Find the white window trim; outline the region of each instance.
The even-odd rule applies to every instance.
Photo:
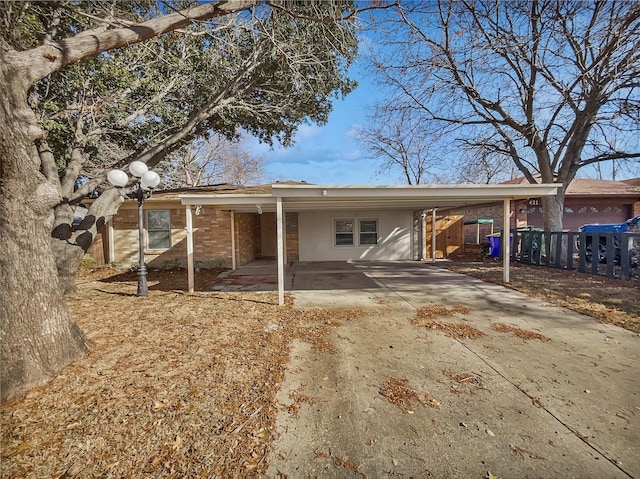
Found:
[[[332,219],[333,225],[333,233],[332,240],[334,248],[368,248],[373,246],[377,246],[380,239],[380,222],[379,218],[367,217],[361,218],[355,217],[335,217]],[[337,244],[337,221],[351,221],[353,226],[352,237],[352,244],[346,245]],[[361,244],[361,232],[360,227],[362,221],[375,221],[376,225],[376,243],[368,244]]]
[[[337,217],[333,219],[333,247],[340,248],[353,248],[357,244],[356,239],[356,230],[355,232],[356,223],[355,218],[351,217]],[[337,226],[337,221],[351,221],[352,225],[352,233],[351,231],[352,239],[352,243],[347,245],[337,243],[337,233],[338,235]],[[346,233],[340,233],[343,234],[348,234]]]
[[[171,209],[159,209],[157,210],[153,209],[151,210],[145,210],[145,218],[144,216],[145,226],[144,230],[145,236],[145,249],[150,252],[155,251],[159,251],[163,252],[171,249],[173,245],[171,225]],[[169,216],[169,226],[168,230],[169,236],[169,246],[166,248],[151,248],[149,242],[149,233],[150,231],[148,223],[148,215],[150,211],[166,211]],[[154,231],[168,231],[163,229],[153,230]]]
[[[379,232],[379,220],[376,218],[362,218],[358,220],[358,245],[364,247],[376,246],[378,243],[380,237]],[[364,221],[371,222],[375,222],[376,228],[375,232],[376,238],[375,243],[369,243],[363,244],[361,238],[361,234],[363,233],[361,229],[361,223]],[[367,232],[365,233],[369,234],[372,232]]]

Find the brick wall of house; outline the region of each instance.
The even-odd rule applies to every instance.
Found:
[[[206,207],[201,209],[200,215],[193,215],[193,221],[194,263],[196,267],[231,267],[231,233],[230,212]],[[145,250],[146,265],[161,268],[179,266],[186,266],[187,259],[186,254],[186,214],[184,208],[156,208],[170,210],[171,236],[171,248],[167,250]],[[115,262],[126,265],[138,263],[138,238],[137,209],[121,207],[117,215],[113,216]]]
[[[475,207],[455,209],[447,211],[447,214],[456,215],[463,215],[463,221],[471,221],[481,219],[493,219],[493,232],[498,233],[502,230],[504,221],[503,207],[503,203],[494,203]],[[527,215],[528,208],[526,199],[523,201],[511,201],[511,211],[510,228],[521,227],[527,225]],[[465,243],[475,243],[478,229],[478,225],[465,225],[463,229]],[[479,235],[480,243],[488,243],[486,236],[492,233],[492,224],[479,224]]]
[[[194,265],[205,267],[231,267],[232,263],[231,230],[231,211],[203,207],[198,215],[193,215],[193,221]]]
[[[235,213],[236,260],[237,266],[241,266],[253,260],[257,257],[259,250],[259,226],[258,215],[254,213]]]
[[[298,221],[298,212],[285,212],[285,222],[286,228],[285,232],[286,236],[286,254],[287,262],[295,262],[299,261],[299,244]]]
[[[640,215],[640,201],[633,203],[633,215],[634,217],[638,215]]]
[[[499,232],[503,224],[503,204],[489,204],[471,208],[461,208],[448,211],[451,215],[463,215],[463,221],[471,221],[481,219],[493,219],[493,232]],[[463,227],[464,243],[476,243],[478,225],[473,225],[466,225]],[[492,233],[492,224],[479,224],[479,235],[480,243],[488,243],[486,236]]]

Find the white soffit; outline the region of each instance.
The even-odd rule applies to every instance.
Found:
[[[282,185],[274,184],[272,188],[274,197],[282,197],[287,210],[340,209],[404,209],[408,208],[425,209],[433,208],[446,209],[495,202],[502,202],[505,198],[518,199],[555,195],[560,184],[512,185],[425,185],[403,186],[397,185],[357,186],[303,185]]]
[[[294,185],[272,184],[272,194],[227,194],[195,193],[179,195],[183,205],[211,205],[217,208],[232,209],[238,211],[255,211],[258,203],[264,211],[275,211],[276,198],[282,198],[284,208],[288,211],[356,209],[428,209],[432,208],[447,209],[496,202],[501,202],[505,199],[513,200],[555,195],[561,184],[494,185],[403,185],[356,186],[314,185]]]

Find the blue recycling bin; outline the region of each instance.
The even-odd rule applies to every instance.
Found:
[[[490,249],[490,253],[492,257],[496,258],[501,256],[501,234],[493,234],[487,236],[489,243]],[[513,235],[510,235],[510,247],[513,243]]]

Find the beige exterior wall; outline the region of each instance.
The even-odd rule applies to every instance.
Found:
[[[412,235],[413,211],[329,211],[327,212],[299,212],[298,217],[299,245],[300,261],[321,261],[332,260],[336,261],[355,260],[408,260],[413,259],[412,248]],[[365,246],[335,246],[334,223],[335,219],[355,219],[374,219],[378,219],[378,244]]]

